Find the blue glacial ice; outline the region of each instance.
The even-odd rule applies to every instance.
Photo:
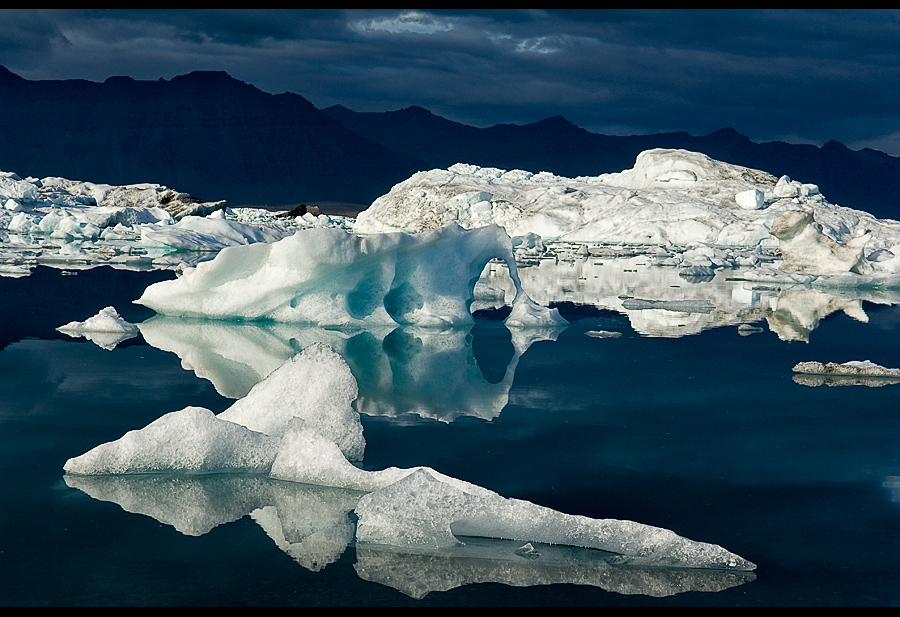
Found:
[[[449,327],[473,324],[470,308],[474,298],[475,285],[489,261],[497,258],[506,263],[516,291],[507,327],[553,327],[566,323],[556,310],[537,305],[521,287],[509,235],[497,225],[468,230],[452,224],[417,234],[395,233],[360,236],[338,229],[305,229],[275,243],[260,243],[224,249],[214,259],[184,271],[179,279],[158,283],[147,288],[138,302],[162,314],[193,318],[300,323],[329,327],[417,326],[424,327]]]

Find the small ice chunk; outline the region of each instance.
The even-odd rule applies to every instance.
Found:
[[[96,315],[83,322],[71,322],[56,329],[75,338],[84,337],[105,349],[112,350],[121,342],[136,337],[139,333],[137,326],[126,321],[120,316],[114,307],[110,306],[103,309]]]
[[[791,198],[799,196],[800,192],[800,183],[792,181],[787,175],[783,175],[776,184],[773,190],[775,196],[781,198]]]
[[[596,338],[617,338],[621,337],[621,332],[607,331],[597,330],[599,331],[589,331],[585,333],[588,336]]]
[[[560,315],[558,309],[541,306],[523,293],[514,300],[511,313],[504,322],[509,328],[547,327],[556,328],[569,323]]]
[[[103,332],[116,333],[136,333],[138,329],[135,325],[128,322],[122,319],[114,307],[110,306],[103,309],[96,315],[83,322],[78,322],[74,321],[58,328],[58,331],[66,333]]]
[[[741,336],[747,336],[758,333],[764,332],[764,329],[760,327],[747,324],[738,324],[738,331]]]
[[[749,210],[760,210],[765,208],[765,199],[764,192],[759,189],[749,189],[751,190],[743,191],[735,195],[735,201],[742,209]]]

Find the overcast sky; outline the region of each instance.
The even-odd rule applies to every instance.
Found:
[[[139,79],[167,79],[196,70],[222,70],[269,93],[295,92],[321,108],[338,103],[358,111],[388,111],[419,104],[444,117],[482,127],[504,122],[527,123],[558,114],[591,131],[610,134],[638,134],[683,130],[699,136],[730,125],[756,141],[779,140],[820,144],[833,138],[854,148],[873,147],[900,156],[900,10],[562,10],[540,9],[482,10],[465,9],[205,10],[97,10],[1,9],[0,14],[0,64],[28,79],[103,79],[124,74]]]

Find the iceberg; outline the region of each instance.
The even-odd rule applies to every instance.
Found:
[[[120,343],[131,338],[136,337],[139,333],[138,327],[122,319],[114,307],[109,306],[103,309],[96,315],[83,322],[71,322],[56,329],[73,337],[85,337],[104,349],[112,350]]]
[[[499,223],[512,237],[535,233],[545,240],[684,245],[694,242],[736,246],[754,246],[769,239],[769,227],[786,207],[785,199],[774,194],[778,179],[763,172],[716,161],[702,154],[680,150],[653,149],[640,153],[632,169],[593,177],[564,178],[545,172],[509,171],[457,163],[446,170],[422,171],[394,187],[357,217],[356,233],[373,233],[391,230],[419,231],[455,221],[467,228]]]
[[[870,361],[851,361],[843,363],[831,363],[823,364],[819,362],[800,362],[793,368],[794,372],[807,374],[822,375],[880,377],[900,378],[900,369],[886,368]]]
[[[657,245],[679,254],[700,243],[737,255],[737,249],[760,248],[782,250],[787,273],[800,271],[817,277],[856,272],[882,277],[900,274],[900,223],[829,203],[814,185],[711,159],[703,154],[681,150],[655,149],[639,153],[632,169],[589,177],[565,178],[553,174],[491,168],[459,163],[448,168],[420,172],[395,186],[359,215],[353,231],[362,234],[396,231],[419,232],[453,222],[467,228],[499,224],[514,238],[539,236],[543,243],[577,242],[616,245]],[[716,267],[686,259],[685,267]],[[797,220],[797,212],[805,212],[809,219]]]
[[[165,415],[145,427],[65,462],[65,473],[83,476],[108,476],[142,474],[259,474],[278,480],[331,487],[364,493],[355,505],[357,542],[406,548],[456,546],[460,536],[482,536],[607,550],[643,566],[751,571],[756,565],[718,546],[685,539],[668,530],[627,521],[597,520],[563,514],[525,501],[504,498],[491,491],[426,468],[367,471],[350,464],[339,445],[324,435],[330,432],[340,438],[358,435],[358,415],[345,413],[344,406],[351,391],[348,368],[338,354],[321,344],[302,351],[297,361],[286,363],[281,374],[258,385],[238,406],[217,416],[205,409],[192,407]],[[294,382],[304,379],[311,363],[323,371],[343,372],[343,377],[318,384],[320,401],[335,398],[327,418],[294,399]],[[270,419],[292,416],[282,434],[267,435],[225,418],[232,417],[250,425],[271,425]]]
[[[151,285],[136,302],[165,315],[212,319],[303,323],[326,327],[418,326],[423,327],[449,327],[471,324],[475,284],[489,261],[498,258],[506,263],[516,289],[509,326],[553,326],[566,323],[556,310],[537,306],[521,287],[509,236],[497,225],[468,230],[454,224],[417,234],[389,233],[363,237],[338,229],[306,229],[277,242],[225,248],[212,260],[186,270],[180,278]]]
[[[794,381],[802,385],[813,387],[824,385],[833,386],[862,385],[870,387],[878,387],[900,383],[900,369],[883,367],[868,360],[839,363],[801,362],[794,366],[793,371],[798,374],[794,376]]]
[[[224,247],[279,240],[302,228],[351,228],[352,219],[309,214],[294,217],[256,208],[228,208],[226,201],[204,202],[187,194],[157,184],[140,184],[117,186],[77,181],[56,177],[23,179],[12,172],[0,172],[0,265],[0,275],[6,275],[5,268],[39,264],[61,267],[92,267],[105,264],[132,269],[172,269],[210,259]]]

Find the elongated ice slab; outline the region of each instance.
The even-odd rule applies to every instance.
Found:
[[[671,531],[628,521],[592,519],[564,514],[521,500],[507,499],[483,489],[471,490],[464,485],[442,481],[429,470],[420,469],[391,485],[363,497],[355,510],[359,517],[357,541],[380,544],[437,548],[459,544],[458,535],[520,540],[593,548],[650,561],[656,566],[753,570],[754,564],[717,546],[688,540]]]
[[[147,288],[137,302],[165,315],[232,320],[264,320],[334,326],[410,325],[427,327],[465,325],[473,323],[470,307],[474,299],[474,286],[488,261],[497,257],[507,263],[517,291],[509,326],[554,326],[565,323],[556,310],[538,306],[522,291],[508,235],[497,225],[469,231],[453,224],[443,228],[416,234],[394,233],[361,237],[336,229],[306,229],[275,243],[225,248],[215,259],[188,270],[177,280],[160,282]]]
[[[820,375],[879,377],[887,377],[900,378],[900,369],[883,367],[868,360],[863,361],[852,361],[841,363],[800,362],[792,369],[797,373]]]

